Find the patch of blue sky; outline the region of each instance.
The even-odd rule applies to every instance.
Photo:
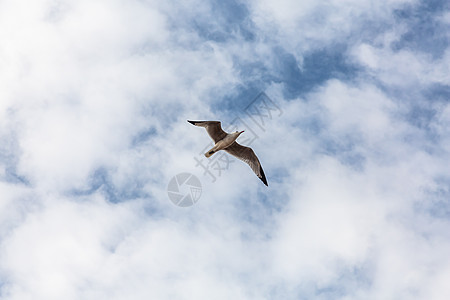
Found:
[[[132,139],[131,143],[131,147],[136,147],[146,142],[152,138],[158,136],[158,134],[156,128],[152,127],[150,127],[137,133]]]
[[[283,93],[284,99],[291,100],[300,97],[323,85],[328,79],[337,78],[343,80],[351,80],[357,76],[361,68],[345,59],[346,47],[342,45],[336,46],[325,49],[318,50],[305,55],[301,66],[296,58],[293,54],[286,52],[282,47],[273,47],[272,53],[275,63],[272,69],[267,68],[262,61],[244,62],[236,58],[233,66],[239,70],[242,80],[242,84],[232,87],[232,91],[217,101],[213,103],[212,108],[214,110],[227,111],[232,115],[243,110],[247,105],[250,100],[273,83],[280,83],[284,85]]]
[[[5,169],[5,175],[4,180],[7,182],[17,184],[21,184],[29,186],[30,184],[29,180],[24,176],[18,174],[15,166],[11,166],[6,168]]]
[[[74,189],[68,192],[69,195],[74,196],[87,196],[99,192],[104,196],[106,200],[112,203],[117,203],[133,199],[144,198],[149,196],[144,190],[144,186],[145,182],[136,178],[132,178],[133,184],[127,184],[125,188],[120,188],[116,186],[113,182],[111,174],[111,170],[104,168],[99,168],[95,170],[89,180],[89,187],[82,189]]]
[[[375,47],[379,47],[382,46],[382,42],[376,38],[382,33],[390,31],[393,27],[395,23],[391,20],[387,19],[382,22],[379,20],[371,20],[369,19],[361,24],[357,29],[357,31],[352,33],[352,35],[348,37],[348,44],[362,43],[369,44]]]
[[[208,16],[203,16],[193,20],[193,28],[196,30],[200,37],[206,40],[221,43],[237,38],[243,39],[246,41],[251,41],[255,37],[253,25],[249,17],[249,11],[245,5],[236,1],[210,1],[211,9],[214,14],[214,17]]]
[[[315,289],[314,297],[319,297],[319,299],[338,299],[343,297],[349,294],[346,290],[344,286],[339,284],[334,285]]]
[[[409,112],[408,111],[407,117],[410,123],[421,129],[428,131],[430,131],[430,125],[435,119],[437,112],[437,108],[432,107],[432,106],[423,105],[421,106],[413,106]]]
[[[346,60],[346,49],[345,45],[333,45],[328,48],[321,49],[305,54],[301,66],[296,58],[293,54],[287,52],[280,48],[275,48],[273,52],[276,62],[276,68],[272,74],[272,81],[276,83],[282,83],[285,85],[284,96],[288,99],[293,99],[303,95],[322,85],[323,83],[332,78],[337,78],[343,80],[348,80],[357,75],[359,70],[358,66]]]
[[[228,122],[232,122],[236,117],[241,117],[245,116],[245,109],[255,98],[262,90],[265,87],[261,86],[253,86],[251,83],[247,85],[238,85],[230,88],[230,91],[226,94],[222,95],[222,98],[219,99],[211,104],[211,108],[213,112],[216,112],[221,115],[228,119]],[[223,125],[227,122],[223,121]]]
[[[366,158],[364,154],[360,152],[359,146],[364,145],[360,135],[356,134],[342,136],[336,137],[331,137],[323,136],[319,137],[320,149],[319,153],[320,153],[334,157],[339,160],[342,164],[346,165],[357,171],[362,171],[366,162]]]
[[[413,87],[410,89],[404,89],[384,86],[381,84],[377,84],[381,89],[394,100],[402,103],[404,109],[401,113],[399,110],[397,117],[404,120],[418,129],[422,132],[422,135],[415,134],[413,137],[404,137],[411,142],[415,142],[420,135],[421,141],[425,140],[432,143],[438,143],[441,139],[433,125],[436,121],[438,116],[444,107],[450,100],[450,86],[439,84],[433,84],[429,86],[421,86]],[[416,145],[421,148],[420,144]]]
[[[359,66],[347,61],[346,56],[346,45],[331,45],[330,47],[312,52],[304,56],[301,70],[297,61],[293,55],[287,53],[281,57],[280,64],[280,71],[278,79],[285,84],[286,88],[285,96],[289,99],[296,98],[308,92],[321,85],[328,80],[332,78],[336,78],[344,81],[352,79],[358,74]]]
[[[391,99],[403,108],[396,111],[396,118],[403,120],[407,122],[421,131],[422,135],[416,133],[410,136],[405,136],[405,140],[413,143],[417,142],[420,136],[420,141],[416,146],[420,148],[428,145],[421,143],[424,141],[435,143],[439,142],[440,138],[432,124],[436,122],[436,118],[444,107],[450,100],[450,86],[447,85],[434,83],[430,85],[423,85],[412,86],[407,89],[402,87],[392,86],[373,80],[372,83],[376,85],[379,89]]]
[[[315,299],[339,299],[343,297],[351,295],[358,291],[359,292],[370,289],[373,283],[373,278],[374,270],[370,263],[364,262],[361,264],[351,264],[339,263],[333,267],[338,268],[337,277],[336,279],[325,284],[321,282],[314,281],[305,283],[303,286],[299,287],[298,292],[301,299],[310,299],[313,295]]]
[[[289,171],[287,169],[280,167],[277,168],[274,168],[270,169],[270,176],[268,180],[270,180],[271,186],[276,186],[277,184],[281,184],[287,180],[288,180],[291,175]],[[281,197],[281,199],[283,199],[282,197],[287,195],[276,194],[278,195],[272,195],[270,196],[277,197]]]
[[[264,90],[267,85],[271,83],[272,78],[271,71],[265,63],[261,60],[257,61],[242,61],[239,57],[235,57],[234,62],[234,68],[238,70],[239,74],[243,81],[243,84],[259,90]]]
[[[285,51],[282,47],[274,46],[272,53],[275,62],[274,69],[268,69],[263,62],[256,61],[248,62],[241,62],[237,57],[234,65],[240,71],[244,84],[262,89],[272,83],[281,83],[285,85],[284,96],[288,99],[296,98],[312,90],[332,78],[337,78],[344,81],[350,80],[358,75],[361,70],[357,65],[353,64],[346,59],[346,50],[349,44],[343,43],[339,45],[331,45],[327,48],[321,49],[305,54],[301,66],[293,54]],[[394,49],[410,48],[440,56],[448,47],[448,35],[445,24],[439,23],[435,17],[448,6],[444,1],[426,1],[417,6],[408,6],[395,12],[399,22],[407,22],[408,30],[399,41],[393,44]],[[363,34],[353,33],[356,38],[373,42],[370,38],[391,27],[383,23],[378,24],[368,21],[366,25],[362,27]],[[226,106],[231,97],[225,97],[217,105]],[[349,37],[349,43],[354,43],[354,37]],[[244,87],[239,94],[247,93]],[[234,107],[236,102],[232,102],[230,107]]]
[[[450,85],[447,85],[435,83],[430,86],[426,87],[423,92],[423,96],[429,101],[436,102],[446,103],[450,102]]]
[[[265,299],[291,299],[288,297],[292,297],[293,293],[290,290],[290,286],[288,283],[284,282],[273,282],[271,286],[269,286],[267,292],[265,293],[267,298]],[[301,300],[306,299],[299,296],[296,297],[297,300]]]
[[[268,191],[262,192],[261,189],[268,189],[264,186],[261,186],[256,193],[258,196],[248,195],[244,195],[235,203],[236,211],[235,217],[240,221],[244,221],[252,226],[256,226],[257,230],[262,230],[268,224],[283,210],[288,203],[288,196],[284,190],[278,190],[267,192]],[[263,232],[267,236],[271,236],[271,232]],[[271,177],[277,177],[277,174],[271,174]],[[269,183],[272,188],[277,186]]]
[[[269,299],[329,299],[331,300],[345,298],[362,291],[370,289],[373,281],[370,274],[374,272],[365,269],[359,266],[341,266],[340,275],[336,280],[324,284],[323,280],[305,280],[295,286],[287,284],[283,282],[277,282],[269,289],[268,293]]]
[[[448,1],[442,0],[424,0],[418,5],[411,5],[401,10],[397,10],[395,14],[398,22],[406,24],[408,28],[407,32],[403,34],[398,42],[393,43],[392,48],[395,50],[410,49],[430,54],[434,59],[442,57],[449,45],[449,38],[448,25],[440,21],[437,17],[441,15],[444,11],[448,10],[450,6]]]
[[[442,105],[434,105],[425,100],[423,105],[416,105],[411,108],[407,116],[408,121],[422,131],[424,135],[424,139],[436,145],[440,143],[443,137],[436,131],[434,124],[438,119],[440,114],[443,107]]]
[[[228,1],[223,3],[219,1],[207,1],[203,3],[204,7],[193,10],[188,9],[187,11],[181,9],[177,11],[173,10],[167,14],[168,20],[168,28],[174,31],[181,29],[185,32],[195,32],[202,41],[211,41],[219,44],[224,43],[237,38],[247,40],[253,39],[253,25],[249,17],[249,13],[246,6],[235,1]],[[203,43],[197,41],[190,43],[186,40],[182,41],[177,41],[182,43],[184,48],[196,48]]]
[[[105,168],[100,168],[95,170],[92,175],[89,181],[89,186],[84,189],[75,189],[69,192],[70,195],[79,196],[85,196],[90,195],[100,190],[101,190],[107,199],[112,202],[117,202],[117,198],[114,187],[111,182],[108,172]]]
[[[359,68],[355,65],[347,61],[345,56],[346,48],[344,45],[334,45],[326,49],[320,49],[305,55],[302,62],[301,69],[297,60],[292,54],[280,51],[281,53],[277,57],[278,64],[277,73],[274,77],[274,82],[280,83],[284,83],[286,88],[284,96],[288,99],[296,98],[309,92],[318,87],[331,78],[337,78],[342,80],[346,80],[356,76]]]
[[[435,179],[435,187],[429,189],[425,191],[427,201],[420,201],[416,202],[414,208],[417,213],[422,214],[424,213],[433,217],[434,218],[446,219],[450,219],[450,177],[446,176],[442,176]]]
[[[0,176],[0,180],[3,180],[10,183],[19,184],[29,185],[30,184],[28,179],[17,172],[17,164],[19,160],[19,154],[17,142],[16,138],[10,137],[11,138],[7,138],[1,139],[0,152],[0,165],[4,165],[4,176]]]

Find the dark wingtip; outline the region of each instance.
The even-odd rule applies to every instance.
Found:
[[[263,183],[267,186],[268,186],[268,184],[263,170],[261,166],[260,167],[260,172],[261,176],[260,178]]]
[[[192,124],[195,125],[195,122],[193,121],[188,120],[186,121]]]

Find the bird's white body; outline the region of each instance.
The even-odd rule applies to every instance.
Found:
[[[232,133],[229,133],[221,140],[216,143],[215,142],[215,146],[205,153],[206,158],[207,157],[209,157],[213,154],[230,146],[239,136],[242,132],[236,132]]]
[[[204,154],[207,158],[219,151],[223,150],[248,164],[253,171],[266,186],[268,185],[264,172],[257,156],[251,148],[243,146],[236,142],[236,139],[245,131],[238,131],[231,133],[227,133],[222,130],[220,121],[192,121],[188,120],[188,122],[196,126],[204,127],[209,135],[213,140],[216,145]]]

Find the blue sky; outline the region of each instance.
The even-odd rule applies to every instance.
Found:
[[[449,40],[450,8],[447,1],[392,0],[302,1],[188,1],[183,2],[125,1],[6,1],[0,4],[0,299],[449,299],[450,259],[450,173],[448,169],[450,150],[450,55]],[[252,147],[261,161],[270,187],[265,187],[246,165],[233,159],[214,182],[195,162],[210,141],[203,129],[187,124],[186,120],[221,120],[224,127],[235,125],[247,130],[238,140]],[[196,175],[202,183],[202,196],[194,206],[183,209],[172,204],[166,192],[170,178],[185,171]],[[261,110],[261,91],[270,99],[272,116],[262,125],[248,114],[257,104]]]

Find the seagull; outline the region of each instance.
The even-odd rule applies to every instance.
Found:
[[[231,133],[227,133],[221,129],[221,121],[194,121],[186,120],[195,126],[204,127],[209,135],[213,140],[215,144],[213,148],[206,152],[204,156],[209,157],[218,151],[223,150],[248,164],[257,176],[267,187],[268,185],[264,172],[258,158],[252,149],[241,145],[236,142],[236,139],[245,131],[238,131]]]

